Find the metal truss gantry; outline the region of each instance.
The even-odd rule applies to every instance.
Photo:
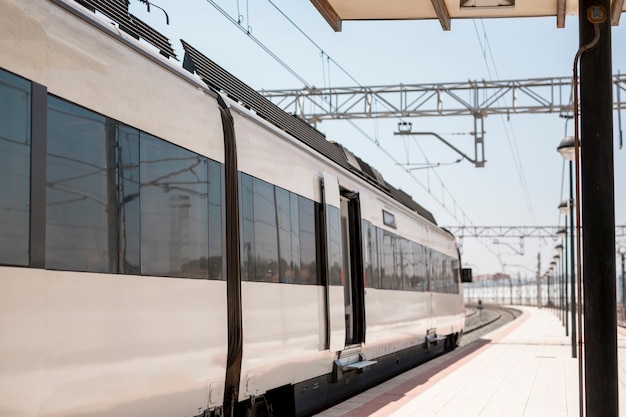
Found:
[[[470,161],[477,167],[484,167],[484,118],[489,115],[535,114],[558,113],[566,118],[573,114],[572,93],[572,76],[501,81],[472,81],[452,83],[408,84],[373,86],[339,87],[272,90],[261,90],[260,93],[286,112],[293,114],[313,125],[326,120],[382,118],[397,118],[401,120],[414,117],[468,116],[474,117],[475,159]],[[613,109],[618,110],[626,108],[626,101],[621,101],[621,92],[626,90],[626,75],[616,74],[613,78],[614,102]],[[410,123],[402,122],[409,131],[399,129],[399,134],[420,134],[424,132],[410,132]]]
[[[442,226],[458,238],[546,238],[555,239],[559,230],[563,229],[563,226]],[[626,237],[626,225],[617,225],[615,231],[616,237]]]
[[[260,90],[261,94],[286,111],[314,124],[324,120],[343,119],[429,117],[442,116],[473,116],[479,118],[492,114],[558,113],[566,115],[572,114],[572,77],[555,77],[501,81],[472,81],[452,83],[406,84],[374,86],[341,87],[271,90]],[[626,75],[617,74],[613,76],[614,94],[614,109],[618,110],[626,108],[626,102],[621,101],[620,92],[626,90]]]

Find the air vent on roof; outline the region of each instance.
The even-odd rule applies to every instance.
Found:
[[[374,168],[370,166],[371,169],[373,174],[378,183],[383,189],[387,189],[387,185],[386,182],[380,173]]]
[[[302,120],[285,112],[277,106],[194,48],[183,40],[181,40],[185,52],[183,67],[187,70],[198,75],[208,87],[217,92],[222,92],[227,95],[233,100],[256,112],[257,116],[261,117],[344,168],[348,170],[356,168],[358,172],[370,182],[403,204],[434,223],[434,219],[431,214],[416,203],[403,193],[399,193],[392,187],[387,184],[381,174],[372,167],[338,144],[326,140],[324,135]]]
[[[218,92],[223,92],[235,101],[240,103],[247,108],[253,110],[256,114],[345,168],[349,167],[344,154],[339,147],[327,141],[323,134],[296,116],[290,115],[207,57],[181,39],[185,53],[183,67],[187,70],[200,76],[209,87]]]
[[[361,167],[357,159],[353,153],[344,147],[343,146],[343,151],[346,157],[347,162],[354,168],[358,170],[359,172],[361,171]]]
[[[169,41],[169,39],[133,15],[129,13],[128,6],[128,0],[75,0],[81,5],[92,11],[97,11],[117,23],[120,29],[137,39],[142,39],[157,48],[163,56],[177,58]]]

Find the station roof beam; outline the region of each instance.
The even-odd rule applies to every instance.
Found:
[[[452,19],[483,18],[556,17],[556,27],[561,28],[565,27],[565,16],[578,16],[578,0],[383,0],[367,0],[363,1],[345,0],[310,0],[334,31],[342,31],[342,21],[375,20],[405,20],[409,19],[420,20],[439,19],[443,30],[450,30]],[[624,0],[612,0],[612,24],[617,26],[621,14],[624,10]]]

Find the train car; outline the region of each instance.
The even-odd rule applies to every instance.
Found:
[[[4,0],[0,6],[0,336],[0,416],[188,416],[305,416],[455,347],[463,333],[464,313],[459,253],[453,235],[437,226],[432,215],[403,192],[389,184],[375,168],[296,117],[286,114],[183,40],[182,66],[168,39],[128,12],[127,0]]]

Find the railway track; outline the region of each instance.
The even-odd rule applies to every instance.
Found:
[[[480,308],[474,305],[466,306],[465,332],[461,340],[461,346],[466,345],[478,339],[484,335],[516,319],[521,313],[519,310],[497,306],[485,305]]]

